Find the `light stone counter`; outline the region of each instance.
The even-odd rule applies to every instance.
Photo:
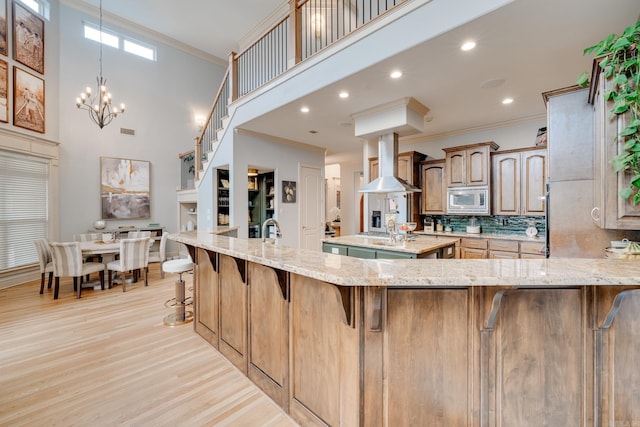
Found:
[[[387,246],[389,239],[385,237],[370,237],[363,235],[350,235],[324,239],[323,241],[327,243],[334,244],[363,247],[415,254],[419,255],[452,245],[458,242],[460,238],[452,238],[433,236],[416,236],[416,240],[405,241]]]
[[[634,260],[554,258],[550,259],[483,259],[479,260],[463,259],[383,260],[369,260],[324,253],[320,251],[302,250],[268,242],[262,243],[261,239],[247,239],[222,236],[197,231],[169,234],[169,239],[182,243],[319,280],[343,286],[429,287],[509,286],[514,287],[561,287],[591,285],[640,285],[640,262]]]
[[[468,233],[461,231],[444,232],[432,231],[427,231],[422,230],[413,232],[418,235],[457,238],[467,237],[468,238],[481,238],[523,241],[528,242],[538,242],[544,244],[545,242],[545,235],[539,235],[531,238],[525,235],[517,234],[508,234],[486,233]]]

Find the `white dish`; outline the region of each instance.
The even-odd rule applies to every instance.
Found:
[[[626,248],[629,244],[629,240],[625,238],[626,239],[624,239],[617,241],[611,241],[610,244],[611,248]]]

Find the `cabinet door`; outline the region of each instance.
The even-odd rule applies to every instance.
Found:
[[[472,148],[467,150],[466,154],[467,168],[466,185],[471,186],[480,186],[489,184],[489,146],[481,146],[483,147]]]
[[[520,212],[520,190],[521,186],[520,177],[520,152],[512,152],[514,153],[494,154],[492,158],[493,190],[493,215],[518,215]]]
[[[446,162],[447,184],[449,187],[462,186],[466,186],[466,150],[450,152],[446,153]]]
[[[487,258],[487,250],[479,249],[468,248],[462,247],[461,250],[461,258],[464,259],[483,259]]]
[[[351,257],[361,258],[366,259],[376,259],[376,249],[371,249],[359,247],[355,247],[349,246],[347,249],[347,255]]]
[[[435,163],[423,164],[421,172],[422,180],[422,199],[421,214],[444,214],[446,210],[446,193],[447,191],[445,173],[445,161]]]
[[[397,176],[411,184],[413,184],[413,162],[412,155],[399,155],[397,163]]]
[[[527,151],[521,153],[521,172],[522,176],[521,180],[522,184],[521,193],[521,215],[532,216],[545,216],[545,210],[546,176],[547,164],[546,149],[541,150]]]
[[[492,259],[518,259],[520,254],[512,252],[496,251],[493,250],[489,251],[489,258]]]
[[[596,167],[595,180],[596,196],[595,200],[597,212],[592,215],[599,226],[606,229],[640,229],[640,205],[634,205],[631,201],[620,198],[619,194],[622,189],[626,187],[631,177],[629,173],[623,172],[615,173],[611,164],[611,160],[623,151],[623,143],[617,140],[616,136],[625,129],[630,118],[628,112],[621,116],[610,117],[610,111],[614,102],[603,100],[604,93],[608,91],[612,83],[604,78],[603,74],[600,74],[598,82],[598,91],[594,99],[594,118],[596,135],[595,162]]]
[[[377,158],[375,159],[370,159],[369,162],[369,173],[370,177],[369,181],[373,181],[374,179],[378,178],[379,174],[379,162]]]

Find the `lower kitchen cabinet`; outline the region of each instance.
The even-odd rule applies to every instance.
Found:
[[[399,251],[395,251],[391,249],[375,249],[363,247],[345,245],[341,245],[323,242],[323,252],[365,259],[412,259],[435,258],[455,258],[455,245],[453,244],[447,247],[436,249],[432,251],[419,254]]]
[[[488,257],[488,239],[482,238],[461,238],[460,257],[463,259],[484,259]]]
[[[377,251],[373,249],[357,247],[353,247],[349,246],[346,251],[348,256],[365,259],[376,259]]]
[[[501,239],[471,238],[461,238],[460,258],[473,259],[482,259],[486,258],[497,259],[503,259],[546,258],[546,244],[542,241],[524,241]]]

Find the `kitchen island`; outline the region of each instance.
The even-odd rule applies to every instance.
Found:
[[[640,318],[640,264],[632,260],[590,259],[508,259],[492,260],[422,259],[412,260],[362,259],[292,248],[255,239],[239,239],[203,233],[174,233],[168,238],[187,245],[196,263],[194,292],[195,330],[302,425],[365,426],[592,426],[637,425],[640,421]]]
[[[401,235],[404,240],[400,241],[395,241],[386,236],[356,235],[349,235],[340,237],[328,238],[323,241],[323,252],[369,259],[403,259],[426,258],[455,258],[455,246],[460,239],[432,236],[414,236],[409,240],[404,239],[406,235]]]

